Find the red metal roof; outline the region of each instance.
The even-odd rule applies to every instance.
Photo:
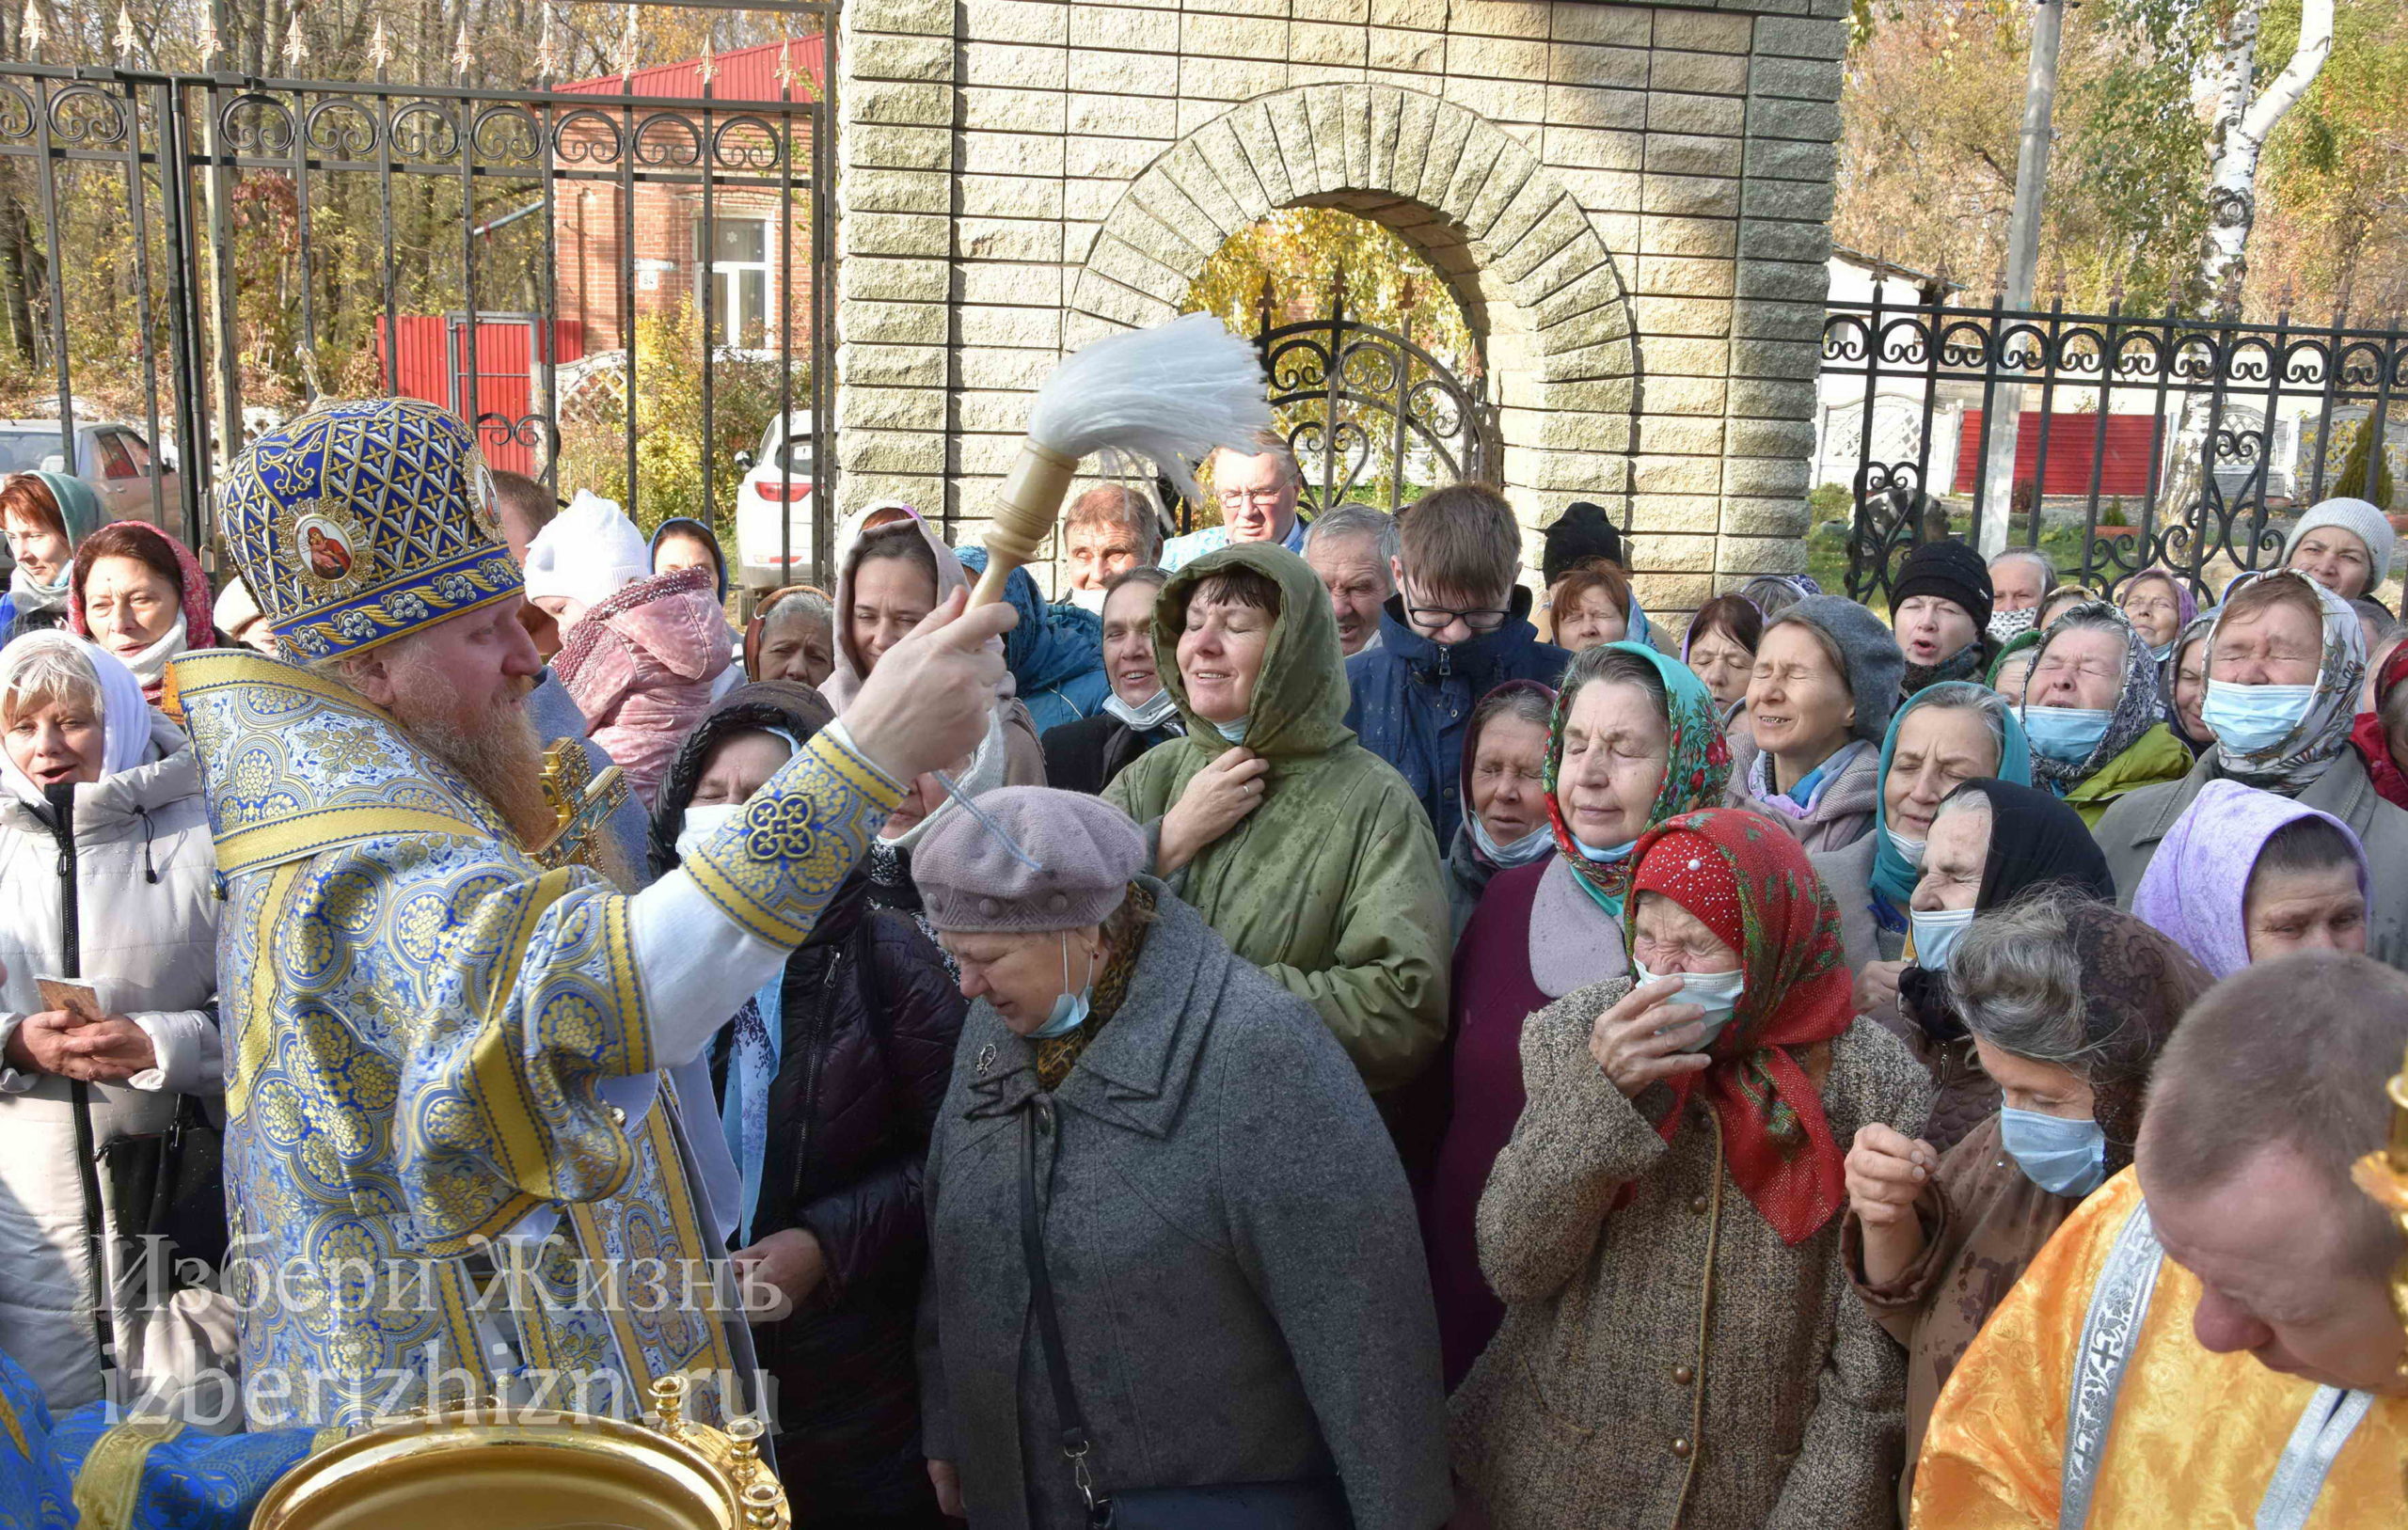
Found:
[[[780,101],[779,51],[789,46],[792,68],[810,82],[807,89],[800,78],[796,83],[795,99],[825,98],[825,34],[816,34],[786,42],[771,42],[717,55],[711,90],[715,98],[746,101]],[[704,91],[700,57],[637,70],[626,82],[615,73],[557,86],[559,91],[615,95],[626,89],[636,96],[697,98]]]

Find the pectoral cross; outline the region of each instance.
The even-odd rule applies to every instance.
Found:
[[[609,765],[596,777],[580,740],[572,738],[556,741],[546,749],[542,783],[545,796],[556,817],[553,830],[532,854],[547,869],[577,863],[606,871],[602,836],[609,818],[627,800],[629,784],[619,765]]]

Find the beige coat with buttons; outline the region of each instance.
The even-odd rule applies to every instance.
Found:
[[[1797,1247],[1786,1246],[1726,1174],[1713,1113],[1696,1103],[1669,1145],[1653,1125],[1670,1097],[1660,1086],[1627,1101],[1605,1077],[1587,1049],[1593,1018],[1629,989],[1625,977],[1580,988],[1529,1017],[1521,1042],[1528,1103],[1491,1175],[1477,1219],[1481,1267],[1508,1310],[1501,1329],[1455,1396],[1450,1431],[1454,1466],[1498,1530],[1883,1530],[1895,1524],[1894,1480],[1901,1467],[1904,1355],[1850,1293],[1839,1251],[1841,1216]],[[1820,1084],[1832,1135],[1844,1149],[1860,1126],[1877,1119],[1911,1136],[1921,1128],[1931,1093],[1928,1076],[1893,1036],[1861,1017],[1838,1040],[1802,1059]],[[1612,1205],[1626,1185],[1636,1191],[1627,1206]]]

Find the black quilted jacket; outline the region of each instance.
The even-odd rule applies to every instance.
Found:
[[[966,1007],[936,948],[910,919],[868,907],[866,881],[858,870],[841,888],[811,937],[789,959],[784,975],[780,1066],[769,1096],[770,1126],[752,1237],[801,1225],[816,1237],[828,1264],[822,1283],[796,1315],[753,1330],[762,1365],[775,1380],[780,1474],[822,1514],[901,1514],[922,1506],[928,1493],[920,1451],[912,1326],[927,1249],[921,1176],[932,1123],[945,1093]],[[816,691],[782,683],[756,683],[729,693],[682,749],[663,789],[655,824],[656,863],[673,862],[674,835],[710,748],[731,733],[768,726],[807,738],[829,716]],[[724,1040],[713,1052],[714,1081],[724,1080]]]

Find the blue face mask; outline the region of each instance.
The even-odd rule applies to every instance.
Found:
[[[1227,722],[1212,722],[1212,726],[1226,740],[1234,744],[1242,744],[1246,736],[1250,721],[1250,715]]]
[[[1745,991],[1745,970],[1713,973],[1659,974],[1651,971],[1634,957],[1632,964],[1636,983],[1640,986],[1665,976],[1677,976],[1683,984],[1682,990],[1665,1002],[1698,1005],[1703,1011],[1703,1034],[1694,1050],[1705,1050],[1734,1016],[1736,1002]]]
[[[2064,765],[2078,765],[2087,760],[2106,735],[2113,715],[2109,710],[2027,705],[2022,720],[2031,750]]]
[[[1090,982],[1074,995],[1069,991],[1067,932],[1062,933],[1063,983],[1065,990],[1055,1001],[1046,1022],[1028,1034],[1031,1040],[1056,1039],[1075,1030],[1088,1017],[1091,1007],[1092,985],[1092,957],[1089,964]]]
[[[2001,1120],[2003,1145],[2029,1179],[2040,1188],[2061,1196],[2086,1196],[2104,1181],[2104,1130],[2093,1119],[2072,1119],[2002,1106]]]
[[[2247,685],[2209,679],[2202,707],[2202,718],[2215,734],[2219,747],[2242,755],[2265,754],[2280,746],[2305,716],[2318,691],[2314,685]]]
[[[1626,860],[1635,849],[1636,839],[1616,846],[1603,847],[1592,846],[1574,836],[1573,843],[1584,859],[1594,863],[1614,863]]]
[[[1970,908],[1960,910],[1909,911],[1909,923],[1916,953],[1916,965],[1927,970],[1943,970],[1950,953],[1975,915],[1975,910]]]

